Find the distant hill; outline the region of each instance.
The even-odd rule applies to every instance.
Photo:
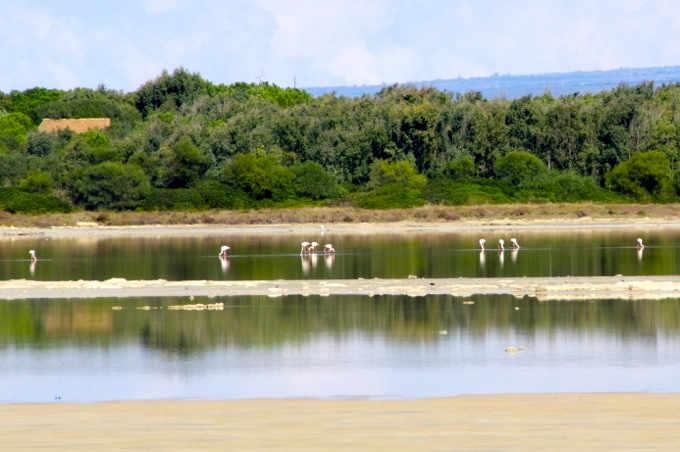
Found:
[[[425,86],[455,93],[463,93],[471,91],[480,91],[486,99],[502,97],[508,99],[515,99],[526,95],[539,96],[548,92],[556,97],[577,93],[581,94],[602,92],[610,90],[621,84],[633,86],[644,82],[653,81],[655,86],[680,82],[680,65],[670,67],[642,68],[633,68],[602,71],[558,73],[527,75],[495,75],[487,77],[464,78],[411,82],[405,84],[421,87]],[[373,95],[390,84],[381,85],[345,86],[302,88],[313,95],[318,96],[333,92],[338,96],[351,97],[359,97],[363,95]]]

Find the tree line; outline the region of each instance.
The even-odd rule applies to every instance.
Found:
[[[278,87],[269,83],[217,85],[181,68],[163,73],[129,94],[101,87],[64,90],[37,88],[0,94],[0,209],[11,212],[34,212],[86,210],[171,210],[236,209],[314,205],[348,205],[369,208],[413,207],[430,203],[448,205],[525,202],[675,202],[680,194],[680,83],[655,87],[652,82],[594,94],[524,96],[514,100],[484,98],[479,92],[455,93],[405,85],[388,86],[374,95],[352,98],[331,94],[315,97],[300,89]],[[87,118],[110,117],[111,127],[77,134],[67,129],[54,133],[39,132],[37,127],[44,118]]]

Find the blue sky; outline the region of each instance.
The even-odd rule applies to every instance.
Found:
[[[282,87],[309,87],[395,83],[504,74],[527,74],[680,65],[680,2],[671,0],[273,0],[0,0],[0,91],[23,90],[37,86],[65,89],[103,85],[115,90],[133,91],[165,70],[183,67],[214,83],[255,82],[262,79]]]

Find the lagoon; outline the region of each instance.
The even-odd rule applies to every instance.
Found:
[[[443,295],[421,296],[321,296],[252,297],[108,299],[86,300],[55,299],[3,301],[0,307],[0,402],[88,402],[152,399],[360,398],[371,399],[400,399],[502,393],[619,392],[680,392],[680,299],[646,301],[602,300],[541,302],[529,297],[493,296],[455,297]],[[210,310],[178,310],[173,307],[201,303],[223,306]]]
[[[290,233],[266,235],[230,235],[226,227],[224,235],[125,237],[83,237],[79,238],[23,237],[0,239],[0,280],[18,279],[53,280],[104,280],[112,278],[151,280],[240,280],[405,278],[410,275],[432,278],[481,277],[651,275],[672,275],[680,273],[680,231],[608,229],[526,231],[520,230],[439,233],[333,234],[301,235]],[[338,252],[333,256],[316,255],[311,257],[300,257],[300,241],[332,242]],[[496,249],[498,239],[504,239],[507,246],[511,237],[517,237],[522,248],[517,252],[510,249],[501,252]],[[217,256],[222,243],[231,247],[229,259],[222,262]],[[28,249],[35,249],[40,257],[36,264],[30,263]],[[636,238],[642,234],[646,245],[642,251],[636,248]],[[487,239],[487,251],[480,253],[478,239]]]

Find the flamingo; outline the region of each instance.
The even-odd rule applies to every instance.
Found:
[[[479,242],[479,246],[480,244],[481,251],[485,251],[485,244],[486,240],[484,239],[480,239]]]
[[[31,249],[29,252],[30,256],[31,256],[31,260],[32,262],[36,262],[38,260],[36,254],[35,250]]]
[[[316,252],[317,250],[318,243],[314,241],[312,241],[310,245],[309,250],[311,252]]]
[[[219,256],[221,258],[225,258],[227,257],[227,253],[230,248],[229,246],[223,245],[222,247],[221,245]]]
[[[499,247],[499,250],[502,251],[506,248],[504,248],[504,243],[505,243],[503,239],[499,239],[498,243]]]
[[[309,252],[309,248],[310,244],[309,242],[303,241],[301,244],[301,249],[300,254],[306,254]]]
[[[325,245],[324,246],[324,253],[326,254],[335,253],[335,250],[332,244],[327,244]]]
[[[511,238],[510,240],[512,244],[513,249],[519,249],[520,247],[518,243],[516,238]]]
[[[640,249],[644,248],[643,239],[641,238],[637,238],[637,248]]]

